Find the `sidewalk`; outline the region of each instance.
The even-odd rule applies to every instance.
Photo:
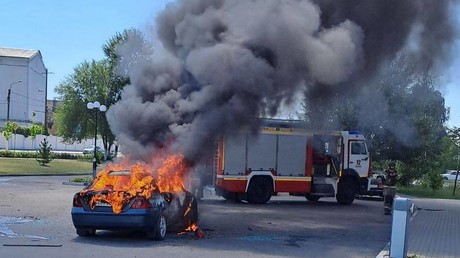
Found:
[[[448,258],[460,257],[460,200],[427,199],[411,198],[418,210],[411,219],[408,230],[408,239],[407,243],[408,257],[434,257],[439,258],[450,257]],[[389,246],[387,245],[377,257],[389,257]]]

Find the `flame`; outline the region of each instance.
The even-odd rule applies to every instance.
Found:
[[[182,155],[171,155],[164,160],[159,167],[150,166],[144,163],[140,162],[133,164],[126,162],[118,164],[108,164],[106,168],[99,172],[98,176],[94,179],[90,187],[80,193],[81,196],[90,198],[88,203],[92,209],[100,202],[104,202],[110,204],[114,213],[118,214],[122,212],[124,205],[128,203],[131,199],[138,196],[146,198],[150,198],[155,191],[164,192],[177,192],[185,190],[185,178],[188,167],[186,160]],[[114,171],[130,171],[131,174],[115,176],[110,174]]]
[[[199,228],[197,223],[194,223],[192,224],[188,227],[185,229],[185,231],[196,232]]]
[[[185,229],[184,233],[187,232],[193,232],[195,237],[198,238],[203,238],[205,237],[205,233],[201,230],[199,228],[197,223],[194,223],[189,226],[189,227]]]

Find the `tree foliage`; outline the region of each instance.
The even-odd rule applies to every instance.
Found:
[[[103,60],[97,61],[84,62],[75,68],[73,73],[57,86],[56,92],[64,102],[57,110],[56,114],[57,134],[64,138],[65,141],[72,142],[94,137],[97,115],[97,132],[101,135],[103,142],[106,156],[115,140],[115,137],[111,131],[104,113],[88,110],[86,106],[88,102],[98,101],[108,108],[119,100],[124,86],[130,83],[126,72],[119,72],[119,65],[121,57],[118,53],[120,47],[131,37],[143,40],[142,34],[139,31],[131,29],[117,34],[110,38],[102,48],[106,56]]]
[[[85,62],[75,68],[73,74],[60,83],[56,89],[57,94],[61,96],[63,103],[56,112],[57,133],[61,136],[68,142],[80,141],[87,138],[91,138],[94,134],[95,125],[94,114],[88,110],[86,106],[88,102],[98,101],[104,105],[108,105],[105,100],[110,84],[110,68],[106,60],[98,61],[94,61],[89,62]],[[101,117],[99,121],[103,120],[106,117]]]
[[[457,169],[458,163],[458,159],[460,152],[460,150],[457,145],[455,145],[451,138],[446,136],[447,137],[444,137],[440,143],[441,149],[442,150],[439,156],[439,161],[442,165],[442,169],[443,171]]]
[[[306,92],[306,99],[304,103],[305,117],[314,127],[341,130],[358,129],[367,137],[373,160],[399,160],[403,162],[403,170],[402,180],[406,183],[434,169],[438,170],[440,166],[436,158],[441,152],[441,141],[446,135],[444,124],[448,118],[448,112],[441,94],[436,88],[436,83],[430,75],[418,71],[415,64],[409,63],[403,54],[391,61],[372,81],[366,80],[366,85],[362,82],[354,82],[358,85],[341,85],[334,89],[329,86],[327,95],[319,95],[320,101],[311,101],[311,93]]]
[[[2,133],[5,139],[5,140],[9,141],[11,138],[13,134],[18,127],[18,126],[15,122],[7,121],[3,129]]]

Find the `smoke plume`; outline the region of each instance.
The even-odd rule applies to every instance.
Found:
[[[170,3],[156,19],[156,34],[162,45],[154,54],[130,63],[128,71],[132,83],[123,90],[122,100],[110,108],[107,114],[111,128],[126,152],[139,159],[148,159],[154,151],[162,150],[184,154],[188,159],[198,161],[206,151],[212,150],[214,139],[219,134],[247,127],[256,130],[259,126],[258,117],[271,117],[277,114],[281,105],[291,103],[296,93],[309,87],[311,101],[327,96],[328,90],[353,80],[371,78],[381,64],[391,59],[402,49],[407,47],[409,39],[417,38],[412,54],[426,70],[446,54],[453,35],[448,11],[449,1],[412,0],[360,1],[257,0],[183,0]],[[137,56],[142,55],[142,51],[130,46],[138,46],[139,42],[128,42],[122,48],[122,55],[133,56],[132,51],[138,52]]]

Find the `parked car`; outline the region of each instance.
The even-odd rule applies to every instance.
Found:
[[[446,173],[445,173],[441,175],[444,180],[454,181],[456,177],[457,171],[455,170],[447,170]],[[460,178],[460,173],[458,178],[459,180]]]
[[[94,236],[97,230],[123,230],[144,231],[148,239],[163,240],[169,228],[178,231],[182,231],[194,224],[196,225],[198,218],[197,202],[193,194],[189,192],[167,192],[161,193],[157,191],[152,194],[149,198],[142,197],[138,190],[134,197],[127,192],[120,191],[117,187],[112,185],[108,188],[112,190],[96,191],[90,190],[92,185],[98,184],[98,177],[89,186],[74,195],[71,216],[76,232],[80,236]],[[122,207],[120,213],[115,213],[109,203],[102,201],[98,201],[91,206],[92,197],[96,195],[107,195],[111,193],[116,192],[118,196],[130,196],[127,201]],[[113,182],[130,182],[130,171],[110,171],[107,176],[114,177],[118,177]]]
[[[83,154],[93,154],[94,150],[94,145],[90,147],[88,147],[83,149]],[[96,146],[96,151],[99,152],[103,152],[102,148],[98,146]]]
[[[383,171],[379,170],[373,170],[370,184],[370,188],[366,194],[372,196],[378,196],[383,197],[383,191],[385,180],[385,176]]]

